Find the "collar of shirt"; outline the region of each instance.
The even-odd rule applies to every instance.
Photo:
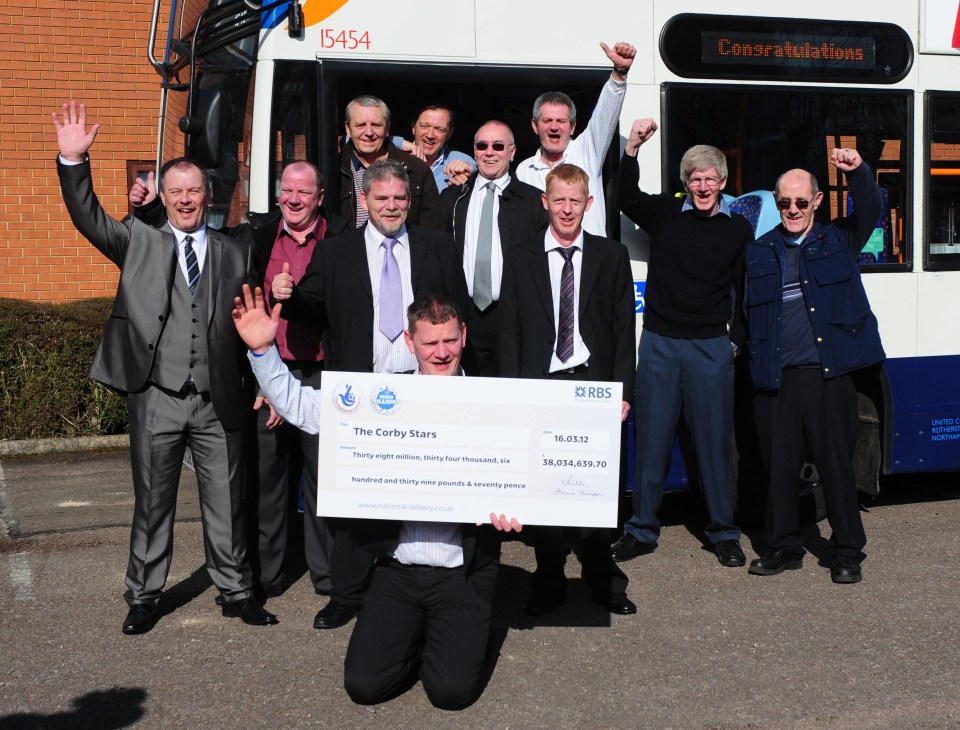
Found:
[[[566,163],[570,148],[569,143],[562,155],[560,160],[555,163],[551,166],[542,161],[542,147],[538,148],[537,152],[530,160],[530,167],[538,171],[549,170],[558,165]]]
[[[194,245],[205,247],[207,239],[207,231],[205,223],[193,231],[186,232],[181,230],[170,224],[169,225],[174,234],[178,248],[183,248],[183,240],[188,234],[192,237]]]
[[[278,237],[285,235],[294,240],[298,246],[304,246],[309,243],[312,235],[314,240],[320,240],[324,237],[326,229],[326,222],[323,216],[318,214],[317,220],[313,229],[309,231],[302,242],[298,241],[285,220],[281,216],[280,226],[278,232]]]
[[[548,227],[545,233],[545,251],[548,253],[557,248],[564,248],[554,237],[550,228]],[[568,248],[577,248],[582,252],[584,248],[584,237],[583,230],[581,230],[577,238]]]
[[[432,171],[440,170],[444,169],[447,156],[449,153],[449,148],[446,146],[444,146],[438,156],[436,160],[430,166]]]
[[[732,219],[732,212],[725,197],[721,194],[719,203],[719,208],[716,214],[722,214]],[[681,209],[681,212],[688,212],[697,210],[691,202],[691,197],[688,193],[684,198],[684,202]]]
[[[784,235],[783,239],[786,244],[792,246],[798,246],[802,244],[806,237],[806,234],[798,236],[790,236]]]
[[[387,237],[379,231],[369,222],[365,225],[364,232],[364,238],[368,251],[372,250],[376,251]],[[404,224],[396,235],[392,236],[403,246],[409,248],[409,239],[407,230]]]
[[[511,180],[510,174],[506,174],[495,180],[491,180],[478,173],[474,187],[474,191],[481,191],[488,183],[493,182],[497,189],[497,192],[502,195],[503,192]]]

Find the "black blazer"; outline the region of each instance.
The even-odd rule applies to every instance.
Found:
[[[324,340],[325,366],[328,370],[371,372],[373,368],[373,328],[374,316],[372,290],[364,237],[365,227],[319,242],[308,267],[290,299],[284,301],[281,316],[292,320],[315,317],[326,332]],[[409,236],[413,293],[415,298],[429,294],[441,294],[452,297],[466,317],[470,304],[460,258],[451,237],[437,231],[410,225],[407,230]]]
[[[549,217],[543,205],[540,190],[519,180],[514,176],[504,189],[500,199],[498,215],[498,225],[501,248],[504,252],[528,240],[548,226]],[[470,197],[478,176],[475,171],[470,177],[467,182],[460,186],[450,186],[441,193],[441,207],[447,232],[453,235],[462,257],[465,245],[465,234],[466,220]]]
[[[64,165],[58,161],[58,172],[64,201],[77,230],[120,269],[121,275],[110,318],[107,323],[90,372],[91,377],[121,392],[138,392],[146,386],[154,362],[155,350],[170,308],[171,294],[178,268],[174,233],[167,227],[157,229],[131,217],[117,222],[103,211],[94,192],[89,161],[76,165]],[[234,296],[240,295],[243,282],[254,284],[251,246],[207,228],[208,247],[205,268],[209,275],[207,336],[211,403],[225,429],[242,427],[252,400],[244,395],[243,376],[247,371],[244,344],[237,334],[232,318]]]
[[[633,281],[626,247],[617,242],[584,233],[578,316],[579,332],[590,352],[588,379],[598,381],[619,381],[623,383],[623,400],[632,403],[634,389],[636,322]],[[500,300],[501,328],[501,375],[505,377],[546,378],[555,347],[556,329],[548,261],[542,234],[513,249],[506,254]]]

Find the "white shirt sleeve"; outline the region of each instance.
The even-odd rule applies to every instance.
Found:
[[[285,421],[307,433],[319,434],[321,398],[319,390],[301,384],[291,373],[283,362],[275,345],[261,357],[248,352],[248,359],[264,395],[270,402],[274,409]]]

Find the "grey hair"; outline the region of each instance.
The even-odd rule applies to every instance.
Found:
[[[726,158],[722,151],[715,147],[708,145],[695,145],[687,150],[682,157],[680,165],[680,175],[682,183],[686,186],[691,174],[697,170],[705,170],[711,167],[715,168],[720,178],[724,179],[728,177],[728,170]]]
[[[576,124],[576,106],[571,97],[562,92],[555,91],[542,94],[535,100],[533,107],[533,122],[539,123],[541,116],[541,107],[545,104],[554,104],[567,106],[569,113],[569,120],[571,124]]]
[[[410,192],[410,185],[408,173],[404,165],[399,161],[387,158],[375,161],[366,170],[363,175],[362,182],[362,190],[364,195],[368,195],[374,183],[386,181],[390,179],[398,179],[403,181],[409,198]]]
[[[377,97],[370,95],[362,95],[353,99],[347,104],[345,112],[345,122],[350,125],[351,117],[351,110],[356,105],[364,107],[379,107],[384,117],[386,123],[389,128],[391,116],[389,108],[384,101]]]

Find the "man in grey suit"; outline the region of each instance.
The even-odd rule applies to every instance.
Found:
[[[208,571],[221,596],[223,615],[261,626],[278,622],[253,599],[251,572],[246,559],[242,511],[242,424],[253,397],[245,399],[242,372],[243,346],[232,323],[233,298],[245,282],[251,283],[251,249],[205,226],[210,187],[203,169],[188,159],[172,160],[161,169],[160,191],[169,223],[158,230],[129,217],[119,222],[106,215],[93,190],[88,153],[100,126],[87,127],[85,105],[63,104],[63,122],[53,113],[60,153],[57,164],[64,201],[76,228],[122,271],[114,305],[89,375],[127,395],[135,502],[125,596],[130,609],[121,629],[126,634],[142,634],[152,629],[171,560],[176,498],[185,446],[190,445],[198,478]]]

